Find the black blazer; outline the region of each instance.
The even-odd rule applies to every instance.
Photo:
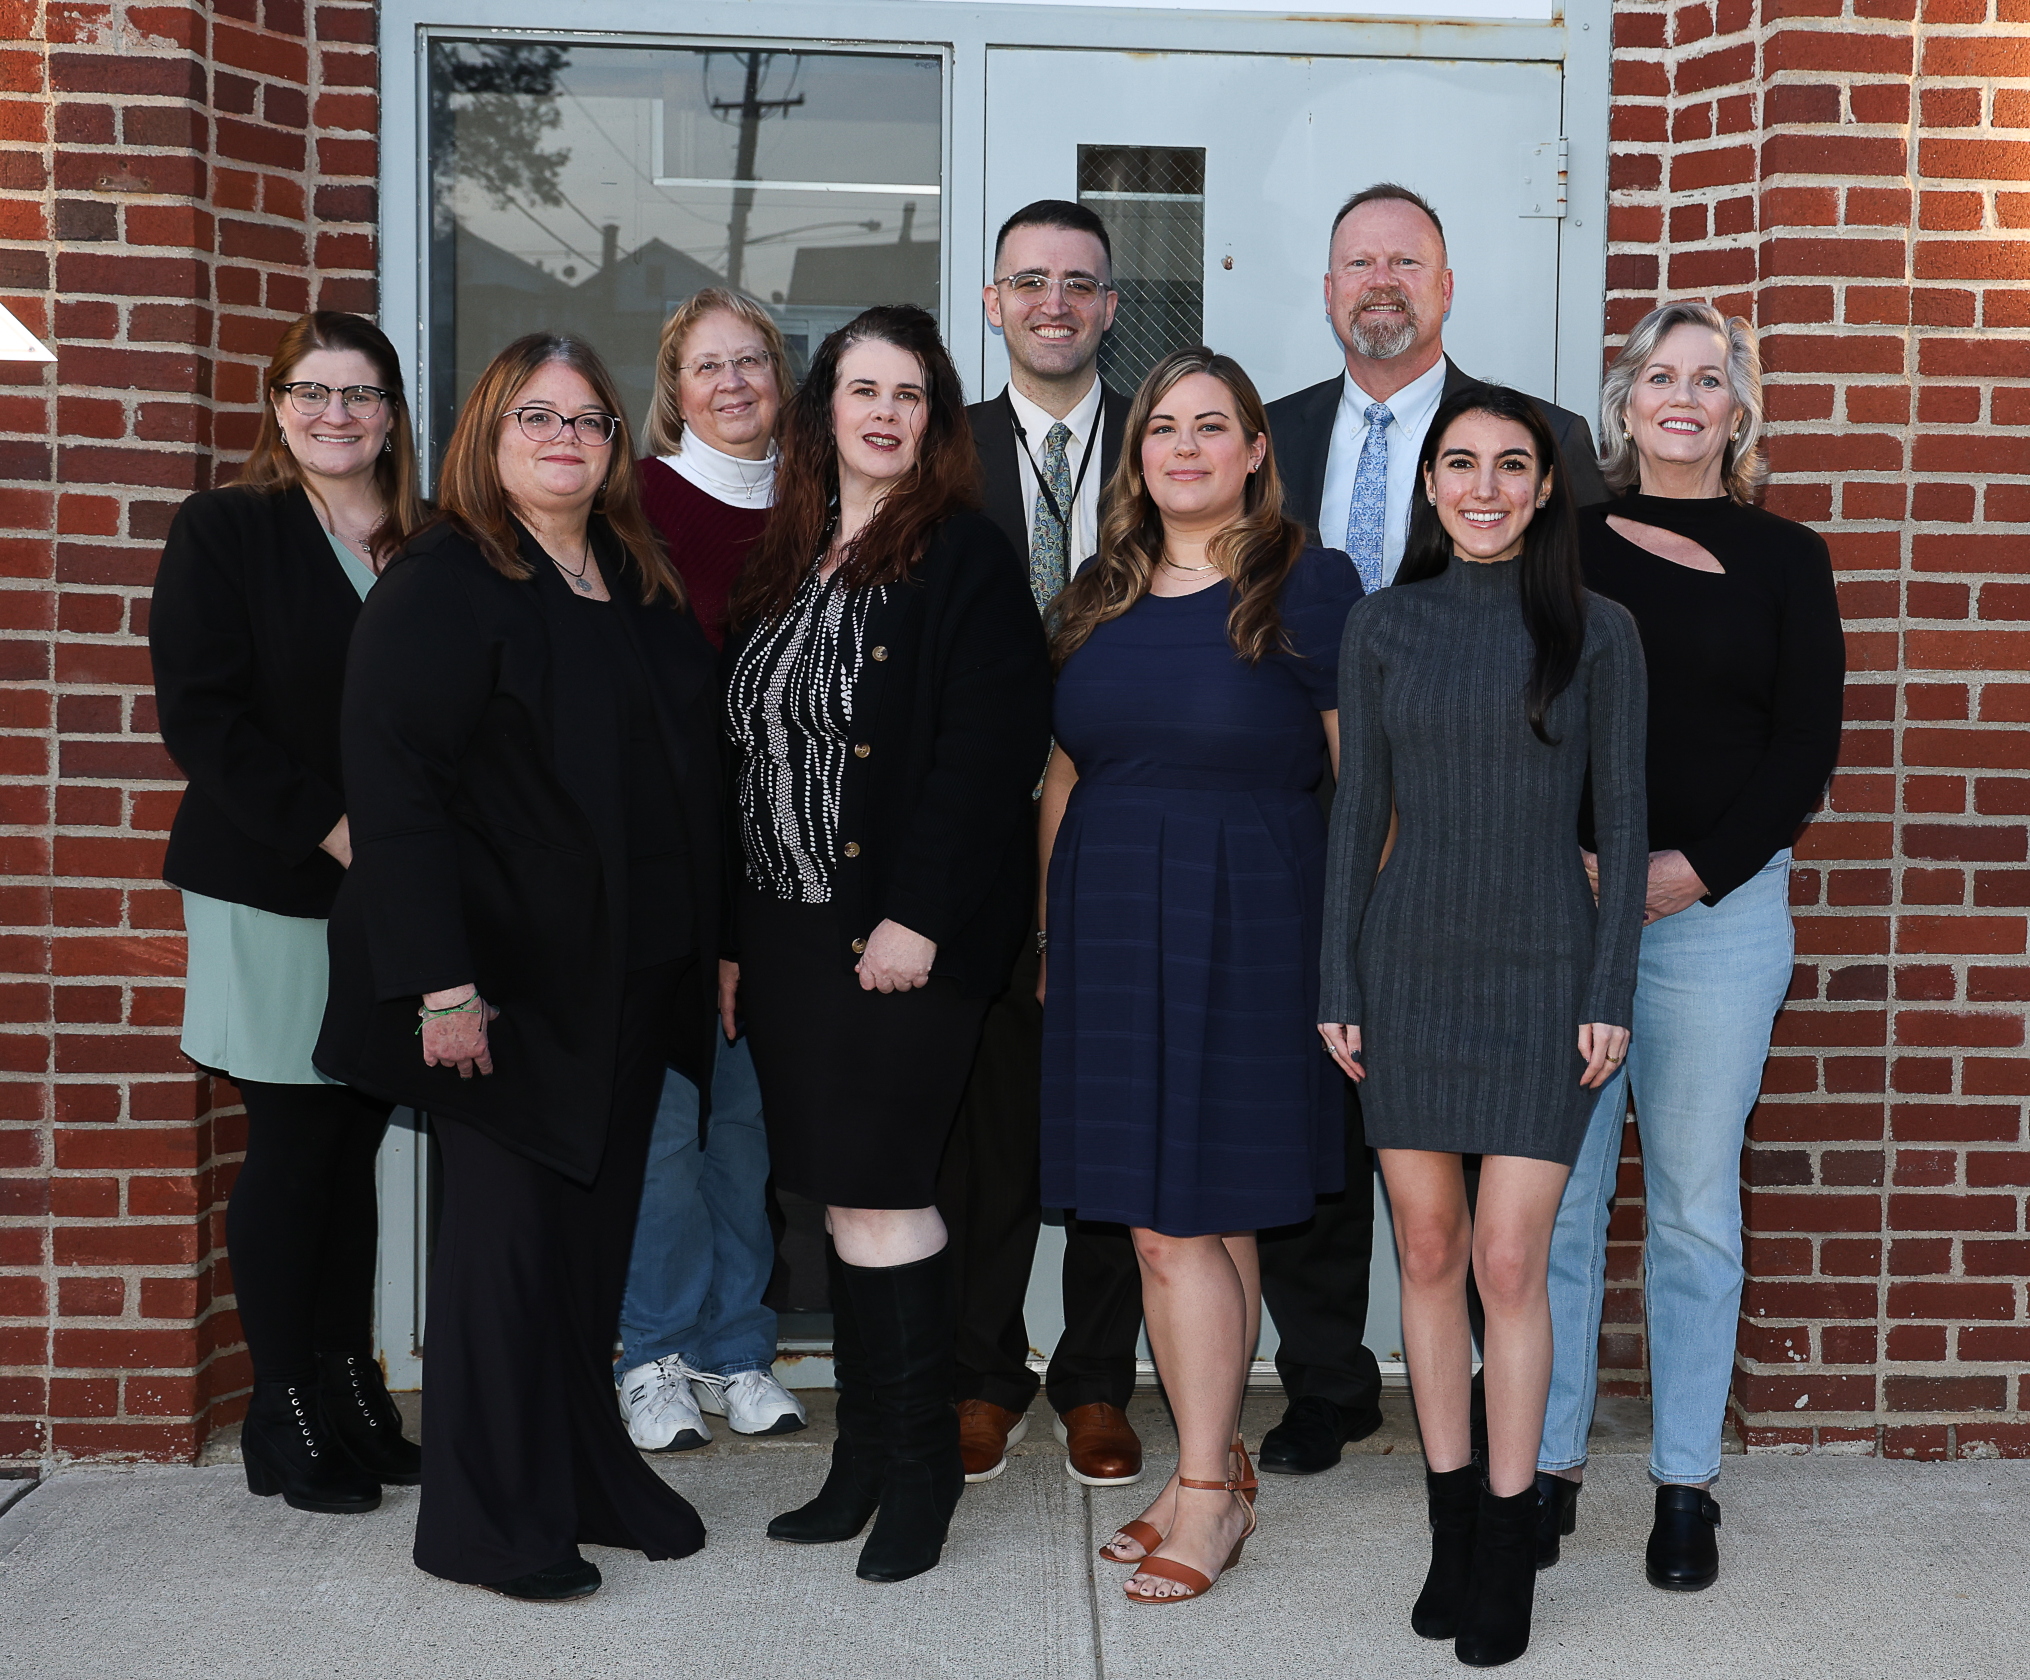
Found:
[[[1051,677],[1045,640],[1023,566],[996,525],[982,513],[960,512],[939,526],[911,576],[869,614],[865,654],[852,696],[855,752],[846,757],[838,834],[858,851],[839,859],[833,878],[841,968],[851,971],[868,932],[889,919],[937,943],[933,974],[955,979],[966,996],[991,997],[1005,989],[1010,964],[1032,924],[1035,864],[1032,793],[1046,761],[1050,739]],[[729,670],[747,636],[744,630],[728,640]]]
[[[522,547],[538,568],[525,583],[502,577],[470,540],[446,523],[427,530],[390,565],[362,612],[349,663],[342,728],[355,858],[331,914],[331,990],[314,1062],[325,1073],[392,1100],[469,1122],[509,1149],[587,1184],[599,1169],[613,1087],[626,952],[626,869],[619,704],[595,626],[575,634],[569,614],[581,609],[530,539]],[[684,819],[698,954],[662,1053],[709,1089],[711,994],[720,897],[720,781],[714,653],[690,611],[638,602],[638,575],[597,520],[593,534],[617,612],[643,657]],[[488,1032],[495,1072],[461,1081],[454,1068],[424,1066],[417,1036],[418,995],[471,981],[501,1013]]]
[[[1025,516],[1014,412],[1005,389],[993,399],[968,406],[967,413],[981,463],[984,509],[1027,565],[1031,521]],[[1089,471],[1104,485],[1118,462],[1131,399],[1103,385],[1096,457]],[[1074,569],[1090,556],[1068,556]]]
[[[1314,546],[1338,547],[1345,533],[1323,542],[1317,523],[1327,467],[1332,431],[1344,384],[1344,372],[1268,404],[1266,411],[1283,488],[1285,514],[1303,523]],[[1611,496],[1599,472],[1589,428],[1581,416],[1540,399],[1532,398],[1554,435],[1579,507],[1605,502]],[[1479,383],[1447,358],[1441,401],[1467,386]]]
[[[347,650],[362,604],[301,487],[277,493],[230,487],[188,497],[173,521],[155,582],[149,630],[160,734],[189,783],[172,826],[163,878],[178,887],[285,916],[326,917],[345,871],[318,845],[346,812],[339,748],[339,712]]]

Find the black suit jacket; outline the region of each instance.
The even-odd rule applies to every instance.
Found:
[[[967,410],[982,468],[982,486],[985,510],[1027,565],[1031,524],[1025,514],[1014,412],[1006,389],[994,399],[970,405]],[[1088,475],[1097,475],[1103,487],[1118,462],[1131,399],[1103,385],[1097,451]],[[1073,571],[1091,556],[1068,556]],[[1041,448],[1040,438],[1031,446]]]
[[[512,1150],[586,1184],[598,1173],[615,1075],[627,918],[621,704],[595,626],[581,637],[567,615],[579,609],[538,549],[522,545],[540,568],[523,583],[496,572],[473,542],[446,523],[424,532],[390,565],[360,615],[348,670],[342,726],[354,859],[331,913],[331,991],[314,1061],[327,1074],[392,1100],[467,1121]],[[639,602],[639,577],[599,522],[593,535],[621,622],[643,658],[683,816],[698,960],[660,1052],[707,1090],[722,874],[716,657],[690,610]],[[471,981],[501,1013],[488,1032],[495,1072],[461,1081],[454,1068],[424,1066],[416,1032],[418,995]]]
[[[1344,531],[1322,539],[1318,523],[1333,426],[1344,385],[1344,371],[1325,381],[1278,399],[1266,409],[1279,474],[1283,482],[1285,514],[1303,523],[1313,544],[1337,548],[1344,540]],[[1588,506],[1612,499],[1599,472],[1589,428],[1581,415],[1532,397],[1555,437],[1578,506]],[[1475,381],[1447,357],[1441,401]]]
[[[278,493],[230,487],[190,496],[173,521],[156,578],[149,630],[160,730],[166,747],[189,781],[172,827],[163,876],[172,885],[286,916],[325,917],[345,872],[319,845],[346,811],[339,749],[339,712],[347,650],[362,605],[301,487]]]
[[[841,967],[850,972],[859,957],[853,946],[883,920],[892,920],[937,943],[933,974],[953,978],[968,997],[999,994],[1033,915],[1035,854],[1032,794],[1050,743],[1051,678],[1045,640],[1025,571],[994,522],[981,513],[961,511],[939,525],[916,568],[868,616],[865,653],[853,691],[853,752],[845,760],[838,834],[858,851],[839,860],[833,878]],[[729,670],[751,630],[728,639]]]

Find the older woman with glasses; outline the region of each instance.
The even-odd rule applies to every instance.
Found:
[[[591,347],[569,336],[533,334],[501,351],[475,384],[450,441],[440,480],[441,517],[405,547],[362,615],[348,672],[342,730],[355,862],[332,914],[332,994],[317,1052],[321,1069],[430,1114],[446,1169],[429,1304],[431,1431],[414,1557],[424,1571],[531,1601],[583,1596],[601,1583],[580,1542],[632,1548],[654,1559],[686,1555],[703,1543],[697,1515],[641,1461],[615,1409],[610,1361],[664,1065],[708,1077],[710,978],[720,896],[717,702],[712,653],[642,509],[615,384]]]

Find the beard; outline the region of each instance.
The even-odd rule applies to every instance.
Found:
[[[1364,291],[1357,301],[1349,323],[1349,336],[1361,356],[1374,361],[1387,361],[1405,353],[1415,342],[1420,324],[1406,294],[1399,287],[1385,286]],[[1372,304],[1387,304],[1400,308],[1403,315],[1392,321],[1367,323],[1361,312]]]

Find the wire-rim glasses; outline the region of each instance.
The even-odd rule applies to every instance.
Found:
[[[294,381],[277,384],[274,390],[287,396],[296,413],[307,418],[319,417],[327,411],[334,391],[339,395],[347,417],[364,421],[376,417],[392,394],[383,388],[365,384],[350,385],[341,388],[314,381]]]
[[[738,372],[743,379],[751,382],[759,375],[770,368],[774,358],[770,351],[744,353],[726,360],[706,359],[688,364],[678,364],[677,371],[705,382],[714,382],[730,367]]]
[[[620,425],[619,419],[611,414],[594,412],[568,417],[546,407],[532,405],[505,411],[502,417],[514,419],[522,433],[530,441],[544,443],[556,441],[568,426],[578,442],[591,447],[602,447],[611,442]]]

